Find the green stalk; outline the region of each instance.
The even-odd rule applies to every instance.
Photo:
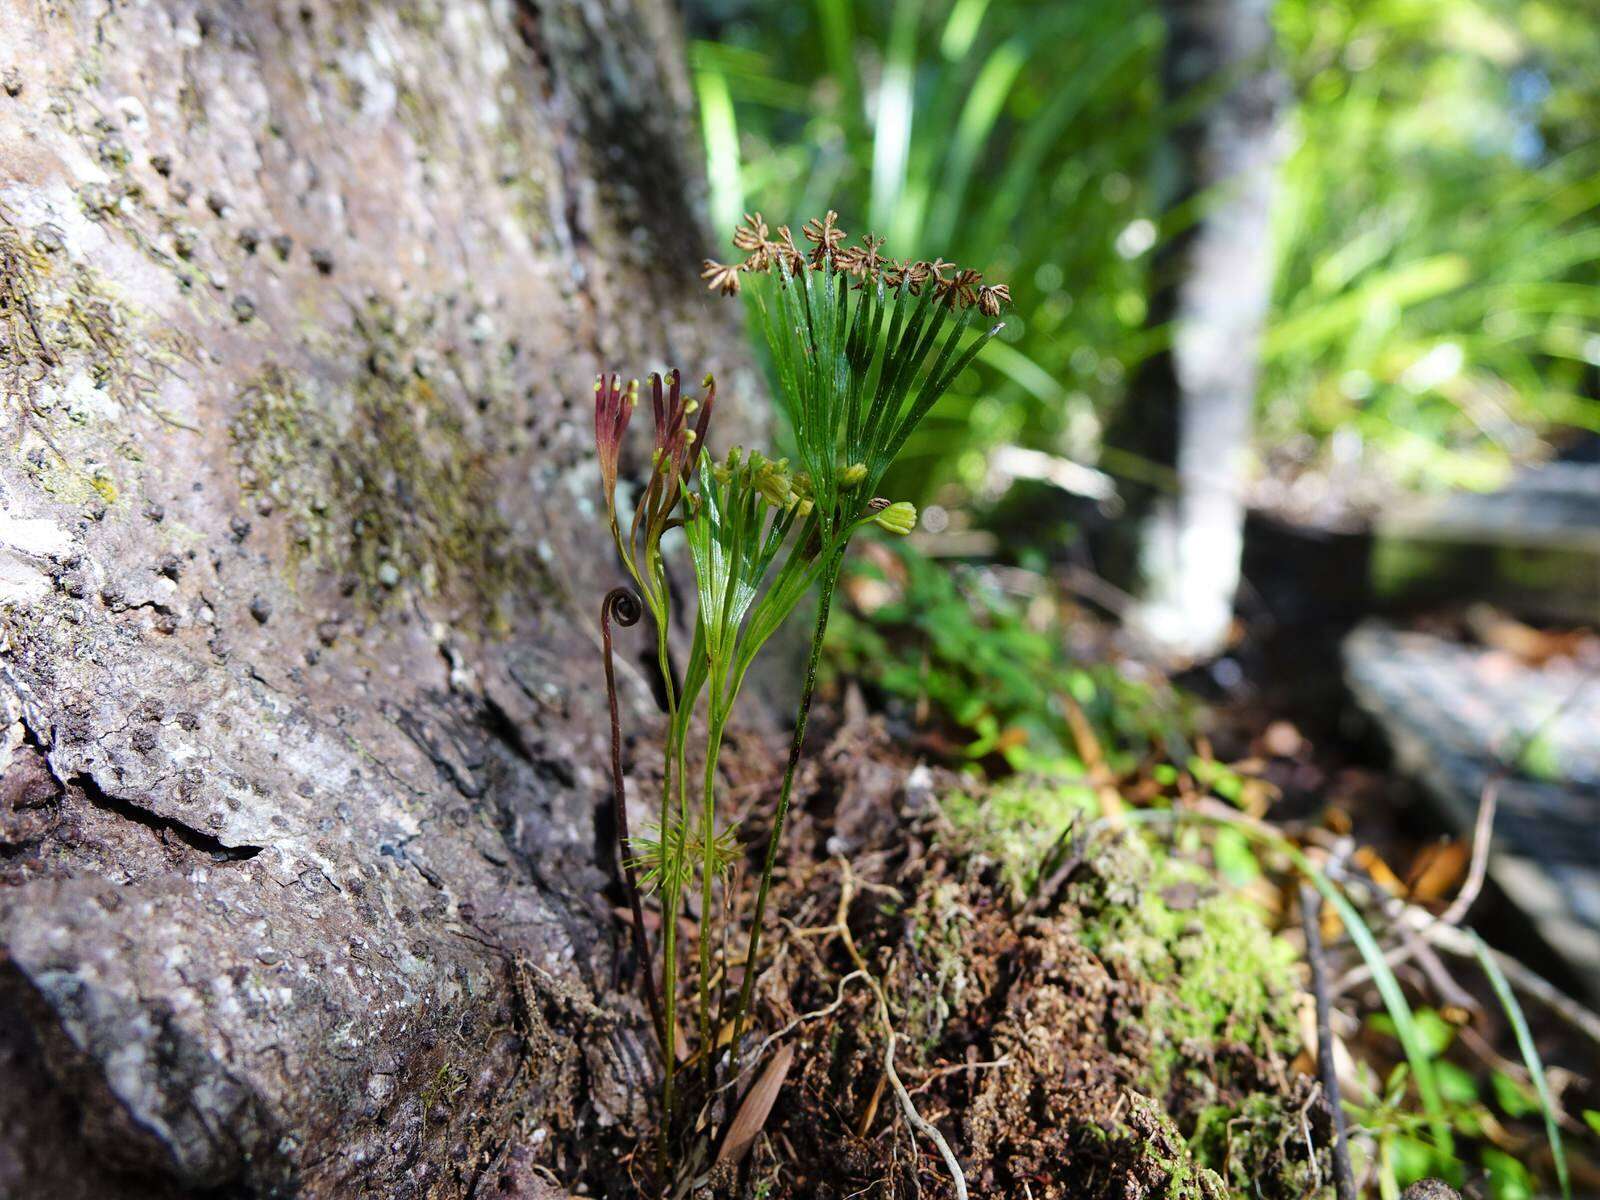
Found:
[[[793,780],[802,750],[831,603],[846,547],[841,543],[831,557],[821,579],[819,606],[791,745],[774,820],[767,847],[755,904],[744,974],[735,1011],[731,1043],[730,1078],[738,1079],[740,1039],[751,1001],[767,901],[784,823],[791,799]]]
[[[667,626],[661,614],[657,614],[658,644],[658,664],[664,681],[668,710],[668,735],[665,744],[659,832],[663,860],[662,913],[662,990],[664,1019],[663,1040],[663,1140],[669,1137],[672,1123],[676,1053],[676,894],[675,873],[665,859],[675,845],[670,833],[670,802],[676,761],[681,758],[681,737],[678,729],[676,700],[670,669]]]
[[[668,620],[671,599],[658,550],[647,559],[645,572],[655,586],[649,592],[657,634],[658,669],[661,675],[668,716],[664,756],[659,832],[663,857],[662,915],[663,1084],[662,1152],[665,1156],[672,1126],[675,1092],[677,1017],[677,944],[678,870],[665,860],[674,847],[670,824],[672,787],[675,781],[682,787],[684,730],[679,723],[679,698],[670,660],[670,634]]]
[[[692,706],[682,705],[683,697],[679,697],[673,746],[674,760],[672,785],[677,795],[677,828],[681,831],[679,837],[670,840],[677,856],[673,870],[669,914],[671,923],[673,952],[671,958],[672,990],[675,996],[677,983],[677,921],[683,894],[682,887],[687,856],[687,802],[686,797],[688,724],[692,718]],[[666,792],[663,798],[664,811],[668,809],[670,792]],[[672,1071],[676,1071],[676,1056],[674,1056]],[[676,1001],[672,1009],[676,1017]]]
[[[710,932],[713,908],[713,889],[715,870],[714,820],[715,814],[715,779],[723,731],[728,713],[715,704],[715,686],[708,723],[701,822],[702,858],[702,894],[699,936],[699,1018],[701,1051],[705,1058],[704,1068],[707,1094],[711,1092],[715,1076],[711,1021],[711,941]],[[722,672],[713,663],[713,679],[720,679]]]

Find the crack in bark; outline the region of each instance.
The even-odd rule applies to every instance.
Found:
[[[94,807],[150,829],[164,842],[169,835],[193,850],[208,854],[216,862],[235,862],[246,861],[258,855],[265,847],[257,845],[229,846],[215,837],[171,817],[166,817],[139,806],[126,798],[114,796],[107,792],[88,774],[79,771],[67,779],[68,786],[77,789]]]
[[[536,756],[511,714],[504,707],[485,692],[481,698],[485,712],[481,723],[487,734],[505,747],[517,758],[529,764],[535,763]]]

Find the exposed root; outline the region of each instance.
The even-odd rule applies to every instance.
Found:
[[[942,1133],[918,1112],[895,1067],[895,1051],[898,1034],[892,1022],[888,1000],[882,986],[869,970],[850,932],[847,918],[848,908],[855,894],[856,881],[847,860],[839,859],[842,874],[840,898],[833,931],[837,933],[848,954],[875,997],[880,1021],[886,1037],[884,1060],[885,1074],[909,1124],[935,1144],[950,1173],[958,1200],[967,1200],[968,1192],[965,1177],[951,1148]]]

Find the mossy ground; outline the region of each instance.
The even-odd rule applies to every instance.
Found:
[[[1299,1050],[1293,955],[1254,905],[1219,882],[1211,870],[1136,832],[1100,832],[1079,838],[1090,824],[1092,800],[1078,789],[1013,782],[995,792],[944,790],[944,799],[908,807],[905,797],[862,794],[849,779],[848,756],[830,752],[831,771],[797,821],[789,872],[775,893],[784,918],[773,967],[764,980],[764,1024],[771,1029],[828,1008],[794,1028],[795,1066],[750,1171],[771,1196],[952,1195],[947,1174],[925,1141],[913,1135],[884,1086],[883,1036],[866,988],[839,985],[851,969],[837,938],[826,933],[847,877],[855,891],[846,916],[860,951],[887,988],[900,1041],[896,1064],[920,1111],[950,1138],[973,1195],[1032,1197],[1313,1197],[1331,1194],[1326,1156],[1328,1115],[1313,1080],[1291,1066]],[[851,845],[845,859],[818,860],[840,846],[842,829]],[[875,745],[857,747],[861,758],[886,752]]]

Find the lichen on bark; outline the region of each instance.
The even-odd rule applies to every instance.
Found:
[[[558,6],[501,0],[208,6],[177,0],[132,6],[0,0],[0,43],[18,85],[0,97],[0,426],[0,908],[0,1085],[0,1194],[157,1196],[205,1186],[307,1196],[465,1194],[495,1162],[560,1167],[596,1125],[637,1122],[650,1068],[633,1006],[595,1001],[611,983],[610,920],[594,814],[604,789],[590,604],[612,581],[594,512],[585,405],[598,358],[649,367],[668,353],[731,381],[748,376],[733,329],[692,284],[701,249],[676,39],[664,4]],[[681,194],[646,223],[614,168],[621,132],[646,142]],[[646,680],[624,669],[624,702],[648,715]]]

